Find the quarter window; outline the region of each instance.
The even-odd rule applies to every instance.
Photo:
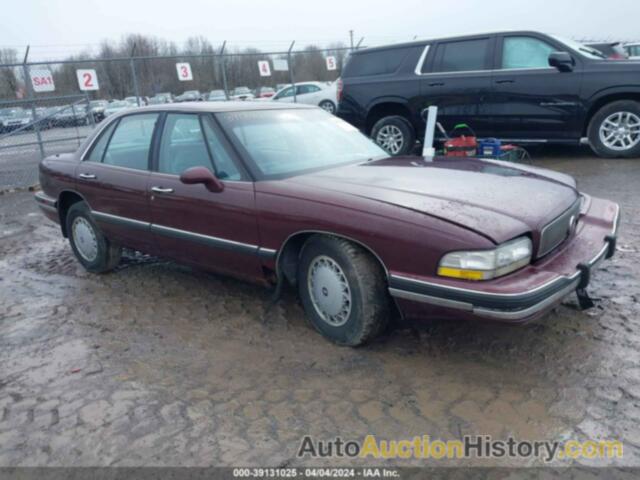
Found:
[[[546,42],[532,37],[506,37],[503,44],[502,61],[502,69],[520,69],[543,68],[549,67],[548,59],[550,54],[558,50]]]
[[[168,114],[166,120],[162,137],[159,155],[158,172],[179,175],[189,168],[199,166],[205,167],[213,171],[211,163],[200,124],[199,115],[191,114]]]
[[[489,50],[489,39],[478,39],[443,43],[439,45],[436,60],[436,72],[454,72],[486,70],[486,62]]]
[[[95,142],[93,147],[89,155],[84,161],[102,162],[105,150],[115,126],[116,122],[114,122],[106,128],[101,134],[99,139]]]
[[[148,162],[151,140],[157,119],[159,114],[136,114],[123,117],[119,122],[112,136],[105,153],[103,163],[111,165],[141,170],[146,170],[148,167]]]
[[[304,94],[313,93],[317,92],[321,90],[320,88],[314,85],[302,85],[297,87],[297,94]]]
[[[363,53],[358,53],[351,55],[344,72],[343,77],[369,76],[394,73],[400,66],[403,61],[411,50],[410,48],[394,48]]]

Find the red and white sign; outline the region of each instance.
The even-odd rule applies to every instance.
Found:
[[[97,75],[95,69],[77,69],[76,72],[78,83],[80,90],[85,91],[90,91],[99,90],[99,85]]]
[[[271,76],[271,72],[270,65],[268,61],[258,61],[258,66],[260,74],[260,76],[266,77],[267,76]]]
[[[193,81],[193,76],[192,71],[189,63],[176,63],[177,74],[180,81]]]
[[[332,71],[337,69],[337,67],[336,58],[333,56],[327,56],[326,59],[326,64],[327,70]]]
[[[39,69],[35,70],[30,70],[30,77],[34,92],[48,92],[55,91],[55,86],[52,74],[50,70],[46,69]]]

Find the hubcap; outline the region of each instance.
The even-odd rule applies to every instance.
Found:
[[[321,104],[321,108],[328,112],[333,114],[334,112],[334,107],[332,103],[330,102],[324,102]]]
[[[98,252],[98,244],[96,235],[92,226],[84,217],[77,217],[72,224],[72,232],[74,243],[78,252],[86,261],[91,262],[96,259]]]
[[[628,112],[617,112],[608,116],[602,123],[599,130],[599,136],[602,143],[608,148],[617,151],[624,151],[635,147],[640,141],[640,117],[634,113]]]
[[[307,280],[309,293],[314,307],[319,316],[327,323],[332,326],[337,327],[344,325],[348,320],[351,310],[352,301],[349,283],[341,267],[331,258],[325,255],[314,258],[309,267]]]
[[[380,129],[376,137],[376,143],[388,152],[392,154],[397,154],[401,149],[404,143],[404,137],[400,129],[393,125],[386,125]]]

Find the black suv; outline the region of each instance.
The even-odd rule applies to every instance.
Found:
[[[572,41],[529,31],[521,31],[440,39],[359,50],[352,53],[338,85],[339,105],[337,115],[359,128],[394,155],[410,154],[417,138],[424,136],[424,121],[422,113],[427,106],[436,105],[439,109],[438,119],[448,131],[460,122],[468,123],[481,137],[496,137],[515,143],[577,143],[586,136],[595,153],[604,157],[631,157],[640,155],[640,61],[606,60],[600,52]]]

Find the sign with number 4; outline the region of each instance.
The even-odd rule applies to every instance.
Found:
[[[90,91],[99,90],[99,85],[97,75],[95,69],[77,69],[76,72],[79,88],[80,90],[85,91]]]
[[[333,56],[327,56],[326,59],[326,64],[327,70],[332,71],[337,69],[337,67],[336,58]]]
[[[193,79],[192,71],[189,63],[176,63],[178,78],[181,81],[192,81]]]
[[[260,74],[260,76],[271,76],[271,74],[270,65],[268,61],[258,61],[258,66]]]

